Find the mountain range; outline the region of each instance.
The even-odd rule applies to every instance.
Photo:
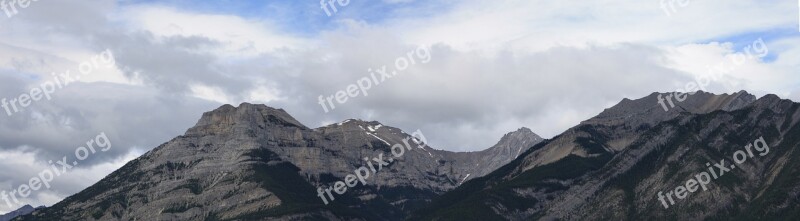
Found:
[[[373,121],[351,120],[314,129],[304,126],[283,110],[260,105],[244,103],[237,107],[226,105],[204,114],[197,124],[181,136],[159,146],[123,166],[94,185],[46,209],[39,211],[21,220],[49,220],[57,216],[69,220],[183,220],[316,219],[333,220],[344,219],[401,220],[433,199],[470,179],[482,176],[511,161],[519,154],[543,139],[525,127],[507,134],[496,145],[483,151],[458,153],[434,149],[416,138],[412,148],[385,170],[380,171],[363,186],[354,188],[327,205],[317,195],[317,188],[328,186],[343,179],[365,163],[364,157],[371,158],[383,154],[389,155],[390,147],[413,137],[402,130]]]
[[[153,149],[86,189],[50,207],[39,209],[15,220],[409,220],[748,220],[756,219],[797,220],[800,213],[800,154],[793,151],[800,141],[800,104],[771,95],[758,98],[746,92],[717,95],[701,91],[689,96],[667,111],[657,101],[666,94],[656,93],[634,100],[626,99],[546,141],[527,128],[508,133],[494,146],[479,152],[451,152],[428,147],[423,131],[407,132],[378,122],[353,119],[314,129],[304,126],[285,111],[262,105],[243,103],[237,107],[226,105],[204,114],[195,126],[185,133]],[[731,161],[736,151],[762,137],[771,151],[762,156],[756,155],[721,177],[710,182],[707,190],[698,191],[668,206],[658,199],[659,193],[671,191],[707,168],[707,162]],[[393,155],[394,146],[407,146],[407,151],[357,185],[324,200],[324,190],[344,181],[360,167],[374,166],[370,158]]]

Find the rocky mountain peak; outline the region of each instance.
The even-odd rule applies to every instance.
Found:
[[[543,140],[541,137],[528,128],[523,127],[515,131],[511,132],[504,135],[497,144],[486,150],[488,151],[486,152],[493,153],[489,155],[503,155],[507,157],[516,158],[519,154],[535,144]]]
[[[781,103],[791,104],[792,102],[791,100],[783,99],[782,99],[776,95],[772,94],[768,94],[755,101],[754,104],[755,106],[766,107],[772,107],[777,105]]]
[[[535,133],[530,129],[526,127],[522,127],[517,130],[506,134],[505,134],[498,143],[510,142],[515,141],[541,140],[542,139],[539,135]]]
[[[309,129],[282,109],[278,109],[267,106],[263,104],[258,104],[242,103],[237,107],[227,104],[223,105],[215,110],[204,113],[201,118],[195,126],[187,131],[187,135],[193,135],[213,133],[216,134],[224,133],[236,128],[249,128],[292,127],[303,129]]]
[[[665,112],[678,112],[685,111],[693,113],[708,113],[717,110],[722,110],[729,111],[742,108],[750,104],[756,100],[755,96],[743,90],[732,94],[723,93],[718,95],[713,93],[702,91],[698,91],[693,94],[686,94],[685,97],[673,92],[667,93],[653,93],[646,97],[635,100],[624,100],[619,104],[606,110],[628,109],[637,108],[641,110],[656,109],[660,109]],[[685,100],[678,100],[677,96],[683,97]],[[664,108],[666,105],[666,111]]]
[[[469,177],[465,177],[464,180],[467,180],[483,176],[491,172],[495,169],[510,162],[535,145],[545,140],[528,128],[522,127],[515,131],[510,132],[504,135],[494,146],[482,151],[462,154],[468,157],[473,157],[477,159],[467,160],[464,162],[480,162],[475,165],[466,165],[470,170]]]
[[[757,100],[755,96],[745,91],[741,91],[731,94],[721,94],[719,95],[702,91],[698,91],[693,94],[689,94],[681,95],[682,100],[678,100],[675,93],[663,93],[655,92],[645,97],[636,100],[624,99],[618,104],[606,109],[595,117],[583,122],[591,124],[613,124],[624,121],[631,125],[636,126],[646,124],[652,125],[657,122],[661,122],[675,117],[684,112],[695,114],[704,114],[719,110],[728,111],[738,110],[751,104]]]

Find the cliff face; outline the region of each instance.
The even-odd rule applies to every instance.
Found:
[[[283,110],[245,103],[237,107],[226,105],[204,114],[197,124],[185,133],[132,161],[94,185],[49,208],[36,211],[20,220],[47,220],[55,218],[71,220],[242,220],[255,219],[296,220],[314,219],[337,220],[400,220],[435,197],[456,187],[472,173],[481,174],[467,164],[485,164],[484,171],[489,171],[512,160],[512,148],[522,148],[513,145],[533,145],[539,138],[529,131],[519,135],[512,135],[488,151],[498,154],[482,158],[472,157],[466,164],[453,153],[434,149],[403,131],[375,122],[352,120],[315,129],[307,128]],[[366,165],[365,157],[391,156],[391,146],[398,144],[410,147],[404,154],[366,180],[366,184],[350,188],[344,195],[337,195],[327,206],[318,194],[318,188],[324,189],[344,180],[358,168]]]

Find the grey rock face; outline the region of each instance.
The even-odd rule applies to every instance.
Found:
[[[482,178],[468,182],[438,198],[428,208],[417,211],[410,219],[417,220],[457,219],[508,220],[731,220],[797,220],[800,207],[796,200],[800,197],[800,162],[800,156],[795,151],[800,145],[800,104],[769,95],[754,101],[752,95],[741,92],[731,95],[716,95],[702,94],[684,102],[682,108],[666,112],[662,109],[653,110],[656,94],[637,100],[624,100],[618,105],[552,139],[535,146],[516,160]],[[763,156],[757,154],[721,178],[711,182],[708,190],[696,192],[665,209],[657,197],[659,192],[671,191],[684,184],[698,173],[708,171],[707,163],[715,164],[724,159],[731,165],[733,154],[762,136],[772,150]]]
[[[185,133],[137,158],[85,190],[41,211],[37,211],[21,220],[47,220],[56,218],[70,220],[306,220],[311,219],[334,220],[402,220],[412,211],[422,207],[434,197],[453,189],[466,179],[482,175],[512,160],[541,139],[529,130],[521,130],[507,135],[495,146],[485,151],[459,154],[433,149],[420,140],[399,129],[372,122],[352,120],[315,129],[308,128],[281,109],[244,103],[237,107],[226,105],[204,114],[197,124]],[[372,158],[380,155],[391,156],[391,146],[408,143],[411,148],[385,168],[372,175],[365,186],[359,185],[351,188],[327,205],[317,196],[317,189],[331,186],[367,163],[363,158]],[[477,169],[474,164],[484,165]]]

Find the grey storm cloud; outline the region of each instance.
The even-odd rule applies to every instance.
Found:
[[[194,124],[202,113],[217,107],[216,103],[189,97],[165,96],[144,88],[105,83],[76,83],[54,94],[54,98],[50,101],[35,103],[22,111],[11,116],[0,116],[0,146],[4,149],[34,148],[43,161],[59,159],[63,156],[74,156],[75,149],[85,145],[86,141],[104,131],[114,146],[106,153],[94,155],[84,162],[89,165],[115,158],[127,153],[133,148],[148,150],[182,133]]]
[[[571,122],[590,117],[623,97],[642,96],[654,91],[671,89],[669,82],[682,81],[681,75],[662,66],[663,50],[643,45],[627,44],[613,47],[595,46],[584,48],[558,47],[536,53],[517,53],[504,50],[489,58],[479,53],[458,51],[445,45],[431,45],[431,63],[413,65],[405,72],[372,89],[369,96],[353,98],[330,113],[324,113],[317,102],[319,96],[329,96],[369,74],[368,69],[379,69],[383,66],[393,66],[395,59],[419,46],[406,44],[392,34],[380,31],[360,30],[353,34],[323,34],[318,47],[299,49],[285,49],[268,52],[232,62],[222,55],[214,54],[211,49],[222,47],[225,43],[198,36],[159,38],[146,31],[124,31],[110,25],[77,22],[71,26],[93,25],[91,45],[96,48],[110,48],[114,53],[117,65],[127,77],[136,79],[156,88],[159,95],[181,97],[191,93],[190,85],[197,84],[218,88],[235,103],[248,101],[247,94],[260,85],[277,91],[279,98],[266,104],[286,109],[304,123],[312,127],[352,118],[376,120],[408,130],[421,129],[431,131],[433,145],[438,148],[457,150],[479,150],[489,146],[504,133],[526,126],[545,136],[552,136],[569,126],[548,121],[547,112],[561,107],[579,112]],[[84,115],[76,109],[64,109],[59,113],[69,115],[75,125],[89,127]],[[575,85],[585,85],[589,87],[567,90]],[[183,116],[198,116],[176,112]]]

